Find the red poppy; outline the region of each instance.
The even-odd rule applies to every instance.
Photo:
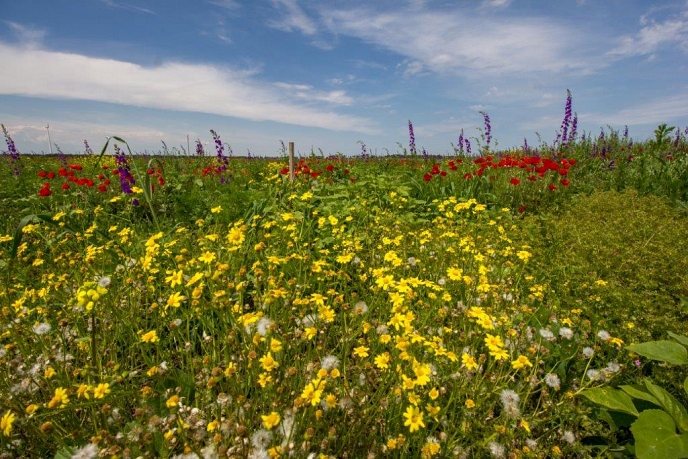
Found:
[[[514,177],[513,176],[510,180],[510,183],[515,186],[520,184],[520,180],[518,178]]]
[[[345,175],[347,175],[351,172],[350,171],[349,169],[344,169],[344,171],[343,171]]]
[[[525,206],[523,205],[521,205],[518,210],[519,213],[524,213],[525,211]]]
[[[531,174],[528,178],[529,181],[535,181],[537,180],[536,176],[532,175]]]
[[[446,171],[441,171],[440,174],[440,176],[445,177],[446,177],[447,173]]]
[[[49,171],[47,175],[49,179],[53,179],[54,178],[56,174],[52,171]]]
[[[559,174],[563,176],[568,174],[568,170],[563,168],[558,170]]]
[[[107,190],[107,186],[105,184],[101,184],[98,188],[99,191],[102,192],[106,192]]]
[[[548,188],[551,192],[552,191],[556,190],[556,186],[554,184],[550,183],[548,186]]]
[[[82,166],[79,164],[71,164],[69,167],[72,169],[80,171],[82,170]]]
[[[332,164],[328,164],[325,169],[329,172],[330,172],[330,173],[334,171],[334,165]]]
[[[47,183],[44,183],[38,193],[38,196],[42,197],[46,197],[51,195],[52,191],[50,189],[49,183],[45,182]]]
[[[64,190],[68,190],[70,187],[68,183],[66,182],[60,187]]]
[[[560,183],[564,186],[567,187],[570,185],[570,181],[567,179],[562,179]]]
[[[103,183],[104,185],[109,186],[111,182],[109,179],[106,179]]]
[[[431,181],[433,177],[430,173],[425,173],[423,177],[423,180],[427,182]]]
[[[155,173],[154,169],[150,168],[147,169],[147,174],[150,175],[154,174]]]
[[[165,181],[163,177],[159,177],[158,180],[159,185],[162,186],[165,184]]]
[[[45,178],[47,176],[47,172],[45,171],[39,171],[37,175],[42,178]]]

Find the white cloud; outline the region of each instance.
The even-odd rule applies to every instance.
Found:
[[[584,74],[606,65],[603,59],[583,58],[583,49],[593,45],[593,38],[551,18],[523,17],[517,20],[489,15],[475,15],[458,9],[442,11],[425,9],[411,12],[402,9],[381,13],[369,8],[322,11],[324,22],[335,33],[353,36],[395,52],[440,74],[458,74],[468,77],[482,78],[486,75],[502,76],[508,74],[515,78],[522,73],[553,72],[569,72]],[[422,33],[394,33],[394,31],[422,31]]]
[[[148,14],[156,15],[156,13],[149,9],[137,6],[122,2],[116,2],[112,0],[101,0],[104,4],[112,8],[116,8],[123,9],[131,11],[140,12]]]
[[[299,5],[297,0],[271,0],[272,4],[281,11],[284,15],[281,20],[270,21],[268,25],[283,31],[290,31],[297,30],[306,35],[313,35],[317,32],[317,28],[312,20],[310,19]]]
[[[336,105],[350,105],[353,103],[353,99],[343,90],[327,91],[321,91],[317,90],[310,85],[294,84],[282,82],[278,82],[273,84],[280,88],[289,96],[309,102],[324,102]]]
[[[626,35],[618,39],[618,45],[607,54],[611,56],[626,57],[640,55],[650,55],[666,45],[676,44],[686,52],[688,52],[688,8],[679,14],[662,22],[657,22],[649,18],[647,14],[642,16],[640,20],[642,27],[639,32],[634,35]]]
[[[46,30],[34,28],[10,21],[4,21],[10,28],[17,37],[19,41],[29,47],[39,46],[43,41],[43,40],[46,35]]]
[[[685,120],[688,116],[688,92],[685,93],[635,105],[611,114],[597,114],[593,113],[585,114],[580,119],[588,122],[597,123],[601,125],[623,126],[624,125],[657,125],[674,120]]]
[[[218,7],[231,11],[241,8],[241,4],[234,0],[208,0],[208,4],[209,3]]]
[[[147,67],[128,62],[46,50],[21,47],[0,43],[0,61],[12,63],[0,75],[0,94],[60,99],[74,99],[98,101],[134,106],[225,115],[256,121],[270,121],[335,130],[371,133],[376,131],[371,126],[375,124],[369,119],[339,114],[308,105],[290,102],[271,84],[255,80],[255,73],[209,65],[174,62],[167,62],[157,66]],[[321,101],[341,104],[347,101],[345,94],[336,92],[319,94]]]
[[[484,7],[499,8],[503,8],[509,6],[512,2],[512,0],[483,0],[482,4]]]

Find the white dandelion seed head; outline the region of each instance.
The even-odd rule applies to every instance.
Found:
[[[444,286],[446,283],[446,279],[444,277],[440,277],[442,278],[439,278],[437,282],[439,284],[437,285]]]
[[[574,433],[568,430],[563,432],[562,436],[562,440],[570,444],[574,444],[576,440]]]
[[[510,389],[504,389],[500,394],[500,400],[502,404],[505,408],[510,405],[518,406],[520,402],[520,398],[519,394],[514,391]]]
[[[415,257],[410,257],[407,259],[407,263],[411,266],[415,266],[417,263],[417,261]]]
[[[609,362],[607,366],[604,371],[607,373],[612,374],[619,372],[621,368],[619,364],[615,362]]]
[[[354,306],[354,313],[358,314],[359,315],[363,315],[367,313],[368,311],[368,305],[363,301],[358,301]]]
[[[104,288],[108,288],[111,284],[111,278],[108,276],[102,276],[104,277],[100,277],[97,282],[99,286],[103,287]]]
[[[602,330],[600,330],[597,334],[598,338],[602,340],[603,341],[607,341],[612,338],[608,331]]]
[[[94,459],[98,456],[99,450],[98,445],[91,443],[76,450],[72,455],[72,459]]]
[[[48,323],[38,323],[33,326],[33,330],[35,334],[39,335],[43,335],[51,331],[52,326]]]
[[[540,329],[539,332],[540,336],[546,340],[553,340],[554,338],[554,334],[548,329]]]
[[[536,440],[532,439],[526,439],[525,444],[526,442],[526,446],[532,450],[534,450],[537,448],[538,444]]]
[[[270,444],[272,440],[273,436],[271,432],[265,429],[259,429],[252,434],[250,440],[252,446],[257,449],[266,449]]]
[[[505,447],[502,445],[496,442],[493,441],[488,444],[488,447],[492,456],[493,457],[497,459],[501,459],[505,457]]]
[[[559,329],[559,336],[565,339],[570,340],[574,337],[574,333],[570,328],[566,327],[563,327]]]
[[[561,382],[559,376],[553,373],[548,373],[544,378],[546,385],[552,388],[557,389],[560,387]]]
[[[589,379],[593,381],[600,381],[602,382],[606,380],[604,373],[596,369],[589,369],[586,374]]]
[[[274,321],[273,320],[265,316],[260,318],[256,325],[256,329],[259,335],[265,337],[270,330],[274,323]]]
[[[321,368],[326,370],[329,371],[333,369],[338,368],[340,364],[340,362],[339,358],[333,355],[327,355],[321,359]]]
[[[582,350],[582,354],[587,358],[591,358],[594,354],[595,350],[591,347],[584,347]]]

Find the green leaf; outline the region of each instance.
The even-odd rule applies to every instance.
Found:
[[[684,365],[688,364],[688,352],[684,346],[673,341],[663,340],[636,344],[628,346],[625,348],[650,359],[677,365]]]
[[[662,408],[671,416],[682,432],[688,431],[688,413],[683,405],[667,391],[661,387],[652,383],[648,380],[643,381],[647,389],[657,400]]]
[[[673,333],[669,330],[668,335],[673,338],[681,344],[685,346],[688,346],[688,337],[687,337]]]
[[[688,376],[684,381],[684,389],[688,395]]]
[[[73,456],[75,452],[74,448],[66,447],[65,447],[55,453],[54,459],[71,459]]]
[[[644,400],[652,403],[660,407],[659,401],[643,386],[639,385],[624,385],[619,387],[619,388],[632,397],[638,399]]]
[[[630,396],[622,391],[608,387],[600,387],[585,390],[580,394],[593,402],[601,405],[611,410],[624,412],[638,417],[638,412],[634,405]]]
[[[660,410],[646,410],[639,415],[638,419],[631,427],[635,442],[636,456],[640,459],[672,459],[684,458],[688,457],[688,434],[678,435],[673,421],[669,415]]]

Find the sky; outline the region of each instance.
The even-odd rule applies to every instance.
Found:
[[[46,152],[56,144],[66,153],[84,152],[84,139],[98,152],[109,135],[123,137],[134,151],[159,151],[164,141],[169,148],[194,150],[197,138],[206,149],[213,150],[212,128],[236,155],[279,156],[282,142],[295,141],[297,153],[359,154],[364,143],[370,154],[396,153],[409,146],[408,123],[413,122],[416,145],[434,155],[451,153],[461,131],[476,142],[485,126],[482,111],[490,116],[493,148],[504,149],[554,142],[563,118],[567,93],[570,89],[581,133],[628,129],[632,139],[646,140],[660,123],[688,126],[688,1],[606,0],[69,0],[0,0],[0,118],[21,152]]]

